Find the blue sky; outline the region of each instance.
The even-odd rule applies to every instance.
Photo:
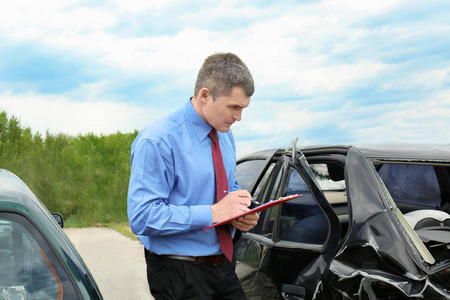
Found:
[[[183,105],[192,95],[197,72],[206,57],[215,52],[234,52],[245,61],[255,78],[256,90],[249,108],[245,109],[242,121],[233,126],[239,155],[262,149],[285,146],[296,136],[300,145],[339,143],[371,144],[376,143],[450,143],[450,4],[447,0],[415,1],[382,0],[376,1],[345,0],[307,1],[149,1],[145,0],[87,1],[14,0],[3,4],[0,13],[0,108],[20,119],[22,125],[31,127],[34,132],[66,133],[74,135],[87,133],[104,134],[140,130],[155,119]]]

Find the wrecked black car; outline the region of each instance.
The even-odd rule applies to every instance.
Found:
[[[296,150],[296,140],[286,149],[262,151],[245,156],[238,161],[236,176],[241,187],[248,190],[255,200],[263,204],[273,199],[296,194],[303,196],[261,212],[258,224],[249,232],[243,233],[235,245],[238,275],[249,299],[450,299],[450,146],[372,146],[368,147],[334,146],[309,147]]]

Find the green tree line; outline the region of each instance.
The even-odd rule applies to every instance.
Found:
[[[103,135],[86,134],[75,136],[60,133],[52,134],[47,131],[44,137],[40,132],[33,134],[31,128],[22,126],[19,120],[13,116],[9,117],[5,111],[0,111],[0,167],[11,171],[20,177],[46,206],[52,212],[58,212],[63,215],[68,226],[82,227],[122,222],[127,221],[127,194],[130,169],[130,147],[138,132]]]

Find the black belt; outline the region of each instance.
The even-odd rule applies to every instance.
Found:
[[[158,256],[159,257],[186,261],[197,262],[207,264],[212,266],[216,266],[222,264],[225,258],[225,255],[221,254],[222,255],[201,256],[190,256],[170,255],[159,255],[152,252],[148,252],[152,255]]]

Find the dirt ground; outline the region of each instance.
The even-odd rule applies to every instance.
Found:
[[[115,230],[107,228],[66,228],[64,230],[77,249],[93,275],[105,300],[148,299],[154,299],[149,292],[146,276],[146,267],[143,248],[142,244],[123,235]]]

